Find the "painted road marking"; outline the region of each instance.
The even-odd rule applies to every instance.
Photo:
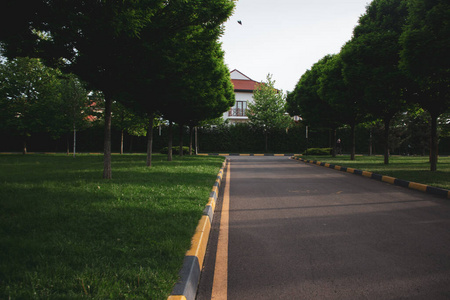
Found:
[[[228,249],[229,227],[229,204],[230,182],[230,175],[231,171],[230,167],[230,163],[228,161],[226,180],[224,191],[223,201],[220,224],[215,266],[213,284],[212,291],[212,295],[211,299],[227,300],[227,292],[228,264]]]

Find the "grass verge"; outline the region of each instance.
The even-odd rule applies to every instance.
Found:
[[[223,161],[223,157],[174,157],[174,161],[168,163],[164,155],[154,155],[152,169],[145,167],[145,155],[115,155],[112,160],[113,180],[101,180],[103,161],[102,155],[80,155],[74,158],[63,155],[0,155],[0,299],[71,299],[75,298],[100,299],[166,299],[176,281],[183,259]]]
[[[393,177],[405,180],[442,188],[450,190],[450,157],[440,157],[438,164],[437,171],[433,172],[429,171],[430,166],[428,161],[428,157],[400,156],[392,156],[388,165],[384,165],[384,158],[381,156],[356,156],[354,161],[350,161],[350,156],[344,155],[334,158],[330,156],[310,156],[308,155],[301,158],[308,160],[314,160],[362,170]]]

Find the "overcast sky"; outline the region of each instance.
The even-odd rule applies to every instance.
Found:
[[[365,8],[372,0],[238,0],[234,13],[225,24],[225,32],[221,40],[225,54],[225,62],[231,71],[237,69],[252,79],[258,81],[264,81],[268,73],[272,73],[276,88],[286,91],[292,91],[303,73],[324,56],[328,54],[338,53],[345,42],[349,40],[360,16],[365,13]],[[238,20],[242,21],[242,25],[238,25]]]

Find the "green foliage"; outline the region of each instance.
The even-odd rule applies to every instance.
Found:
[[[175,146],[171,148],[174,155],[177,155],[179,152],[179,146]],[[183,151],[183,155],[189,155],[189,147],[185,146],[182,147]],[[162,154],[168,154],[168,147],[165,147],[160,150],[161,155]],[[192,155],[193,154],[193,150],[190,154]]]
[[[320,155],[318,156],[325,155],[330,155],[332,150],[332,148],[309,148],[302,154],[305,155]]]
[[[250,125],[263,129],[266,131],[271,131],[272,129],[287,128],[292,122],[290,118],[286,113],[286,96],[280,91],[275,88],[275,82],[272,78],[272,74],[268,74],[265,82],[259,84],[253,95],[254,102],[248,104],[247,116],[248,116]]]
[[[147,128],[149,120],[145,116],[143,113],[139,114],[131,109],[126,107],[118,102],[113,102],[113,126],[121,130],[125,131],[131,135],[136,136],[145,136],[147,133]]]
[[[306,71],[302,76],[296,86],[293,92],[288,95],[287,100],[287,110],[292,116],[297,114],[301,116],[305,124],[327,128],[336,128],[341,120],[340,116],[331,105],[327,98],[324,98],[319,95],[320,83],[320,78],[322,75],[322,71],[327,62],[333,58],[333,56],[327,55],[311,67],[311,70]]]
[[[55,120],[61,120],[60,114],[63,113],[60,109],[64,102],[64,96],[61,92],[65,82],[59,78],[61,72],[44,66],[38,59],[20,58],[11,61],[7,61],[0,65],[0,128],[20,136],[25,137],[29,136],[33,133],[45,131],[54,132],[65,126],[60,122],[55,122]]]

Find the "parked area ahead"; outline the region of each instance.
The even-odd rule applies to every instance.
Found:
[[[224,259],[216,257],[223,198],[216,210],[210,242],[200,283],[197,299],[313,299],[450,299],[450,201],[443,198],[334,170],[291,160],[286,157],[230,157],[230,180],[227,184],[229,188],[229,213],[227,262],[225,272],[213,274],[217,264]],[[213,295],[212,288],[216,280],[225,281],[227,289],[219,294]]]

